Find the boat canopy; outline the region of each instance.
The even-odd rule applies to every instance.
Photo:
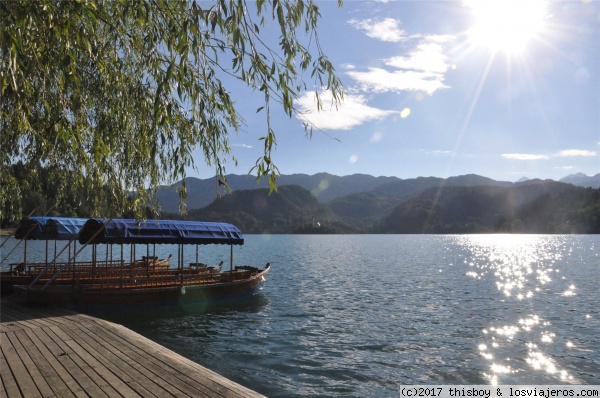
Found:
[[[25,217],[21,219],[18,227],[15,232],[14,236],[16,239],[27,240],[31,240],[38,239],[42,232],[42,226],[46,223],[48,218],[39,216],[32,216],[30,217]]]
[[[77,239],[79,232],[87,220],[82,218],[52,217],[33,216],[21,219],[19,226],[15,232],[15,238],[19,239],[34,240],[72,240]]]
[[[89,219],[84,226],[79,236],[79,241],[83,244],[90,243],[95,244],[99,243],[112,244],[219,244],[242,245],[244,241],[242,233],[232,224],[225,223],[186,221],[160,220],[149,220],[142,222],[132,219],[113,219],[109,220],[97,219]]]
[[[79,218],[54,217],[48,219],[42,228],[42,232],[39,239],[52,240],[73,240],[77,239],[79,233],[87,221],[87,219]]]

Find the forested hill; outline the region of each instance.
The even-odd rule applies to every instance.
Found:
[[[288,180],[305,184],[282,185],[270,195],[268,189],[238,189],[215,200],[215,186],[206,189],[213,199],[206,207],[189,210],[186,219],[232,222],[246,233],[486,233],[503,232],[526,233],[600,233],[600,189],[580,187],[550,180],[531,180],[518,183],[500,182],[476,175],[459,176],[446,179],[427,177],[405,180],[360,175],[337,177],[322,173],[314,176],[297,175]],[[38,184],[31,183],[31,171],[17,164],[13,168],[14,178],[21,182],[22,201],[1,210],[4,217],[16,208],[23,214],[89,217],[93,214],[106,214],[88,202],[74,200],[80,196],[69,190],[59,191],[45,169],[37,170]],[[182,218],[179,214],[164,212],[161,218]],[[325,192],[333,198],[327,201],[320,194]],[[190,191],[188,201],[193,201],[195,193]],[[131,214],[120,214],[115,217],[129,218]],[[12,226],[2,219],[3,228]],[[149,211],[147,217],[156,217]]]
[[[435,187],[414,198],[404,201],[398,201],[391,208],[389,195],[382,199],[374,194],[353,196],[356,198],[364,198],[367,203],[385,203],[366,217],[339,217],[331,211],[330,205],[319,203],[311,193],[299,186],[283,186],[275,193],[269,194],[267,189],[243,190],[224,196],[205,208],[191,210],[185,219],[231,222],[247,233],[479,233],[593,233],[600,233],[600,189],[585,188],[549,181],[535,181],[510,187],[487,186],[457,187]]]
[[[324,203],[338,202],[339,215],[347,217],[346,211],[363,211],[370,214],[374,210],[360,205],[366,193],[377,197],[376,202],[385,196],[394,200],[406,200],[414,197],[427,189],[444,186],[501,186],[506,187],[513,186],[513,182],[499,181],[474,174],[470,174],[446,178],[432,177],[421,177],[406,179],[402,179],[395,177],[375,177],[370,175],[358,174],[343,176],[337,176],[326,173],[319,173],[312,175],[300,174],[282,175],[277,178],[278,187],[289,185],[299,185],[313,194],[319,202]],[[217,191],[222,195],[226,193],[225,188],[217,183],[216,178],[202,179],[189,177],[172,185],[158,187],[155,194],[164,212],[178,212],[180,198],[177,192],[184,182],[188,193],[187,204],[187,209],[194,209],[206,207],[215,199]],[[266,180],[257,181],[254,175],[226,175],[227,182],[232,191],[264,188],[268,187]],[[559,181],[585,187],[600,188],[600,173],[590,177],[579,173],[564,177]],[[380,202],[375,206],[387,207],[385,203]],[[355,199],[352,195],[359,196]]]
[[[524,233],[600,233],[600,189],[575,187],[569,184],[553,182],[539,182],[504,188],[488,186],[470,187],[447,187],[443,189],[431,189],[417,197],[397,205],[390,213],[374,224],[370,232],[375,233],[480,233],[501,232]]]
[[[269,189],[240,190],[228,195],[223,196],[205,208],[190,210],[184,219],[193,220],[230,222],[246,233],[288,233],[311,232],[314,226],[315,232],[324,233],[339,233],[349,229],[347,225],[337,229],[338,222],[327,207],[319,203],[309,191],[297,185],[281,186],[276,193],[269,194]]]

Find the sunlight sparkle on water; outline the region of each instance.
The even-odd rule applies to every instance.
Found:
[[[546,356],[541,352],[537,351],[530,351],[526,362],[536,370],[541,370],[549,374],[555,374],[559,377],[561,381],[568,381],[573,379],[566,370],[559,370],[556,365],[554,361],[550,358]]]
[[[532,326],[538,325],[540,323],[540,319],[537,315],[531,316],[533,317],[523,319],[519,319],[518,324],[523,325],[522,327],[524,330],[529,331],[531,330]]]
[[[497,374],[500,373],[512,373],[513,371],[510,366],[508,366],[497,364],[493,364],[491,367],[492,372]]]
[[[559,272],[552,267],[556,257],[554,244],[547,248],[540,244],[549,242],[538,235],[475,235],[465,238],[474,256],[464,261],[473,269],[468,271],[467,275],[477,279],[486,274],[488,269],[493,271],[496,281],[496,287],[508,297],[514,296],[519,300],[532,298],[535,291],[539,291],[539,287],[552,282],[552,272]]]
[[[519,330],[519,328],[515,326],[509,325],[507,325],[500,328],[492,328],[498,335],[505,336],[509,339],[512,339]]]
[[[575,290],[575,286],[570,284],[569,289],[562,293],[563,296],[574,296],[576,294],[574,290]]]
[[[566,252],[561,247],[561,237],[551,238],[539,235],[474,235],[461,238],[471,254],[464,258],[464,266],[469,268],[465,275],[472,277],[475,283],[489,283],[497,288],[506,301],[518,302],[524,305],[550,289],[555,289],[557,284],[564,284],[565,277],[559,279],[552,276],[561,272],[556,265],[563,257]],[[484,342],[479,342],[478,349],[480,356],[490,362],[489,372],[484,375],[493,384],[498,384],[504,374],[519,372],[520,368],[501,363],[495,358],[503,358],[507,361],[513,360],[528,365],[530,369],[547,375],[551,375],[562,381],[573,380],[568,372],[561,367],[551,354],[557,335],[550,329],[551,323],[535,313],[517,319],[514,324],[490,325],[481,331]],[[522,358],[506,357],[506,347],[522,343],[524,353]],[[568,284],[566,290],[560,295],[567,299],[575,294],[575,284]],[[573,343],[568,342],[566,347],[573,348]]]
[[[554,333],[547,332],[543,332],[542,335],[541,341],[545,343],[550,343],[552,342],[555,335]]]

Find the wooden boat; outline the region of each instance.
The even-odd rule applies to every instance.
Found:
[[[19,240],[19,244],[23,243],[23,261],[16,263],[9,263],[0,275],[2,297],[14,293],[13,286],[28,284],[35,280],[45,283],[52,278],[58,284],[69,284],[75,282],[79,283],[94,279],[101,275],[119,270],[127,263],[123,260],[107,260],[83,261],[77,260],[76,253],[78,234],[88,220],[79,218],[55,217],[51,218],[34,216],[22,219],[19,226],[15,232],[15,238]],[[172,256],[165,259],[160,259],[155,256],[143,256],[141,260],[133,261],[133,266],[129,267],[133,273],[140,272],[154,272],[168,269]],[[27,242],[31,240],[46,240],[46,260],[33,262],[28,260]],[[67,242],[60,252],[68,249],[68,261],[58,261],[56,242]],[[54,242],[54,254],[49,257],[48,248],[48,242]]]
[[[15,232],[14,237],[19,240],[18,245],[23,244],[23,261],[16,263],[10,263],[2,268],[7,270],[0,272],[0,287],[2,296],[12,294],[14,285],[29,283],[42,273],[64,267],[68,265],[63,262],[56,262],[57,244],[58,241],[67,242],[63,249],[68,248],[70,253],[72,242],[73,244],[73,253],[75,250],[76,240],[79,232],[87,220],[80,218],[52,217],[24,217],[20,222],[19,226]],[[46,241],[46,259],[42,262],[38,261],[36,262],[28,261],[27,244],[29,240],[42,240]],[[48,243],[54,241],[54,260],[49,260],[48,253]]]
[[[117,304],[158,302],[163,303],[184,300],[197,300],[210,301],[218,299],[233,299],[254,294],[262,288],[270,269],[269,263],[262,269],[250,266],[233,266],[233,245],[243,245],[244,240],[240,231],[234,225],[223,223],[159,220],[140,225],[136,220],[111,220],[89,219],[79,234],[79,242],[95,245],[102,244],[177,244],[177,267],[164,267],[160,260],[149,256],[141,260],[148,265],[138,267],[138,262],[130,263],[123,261],[121,266],[97,269],[92,277],[76,278],[61,281],[51,280],[45,283],[32,283],[15,287],[17,293],[32,301],[61,304]],[[197,261],[184,266],[184,246],[189,245],[204,245],[207,244],[230,245],[230,270],[222,270],[223,261],[218,267],[210,267]]]

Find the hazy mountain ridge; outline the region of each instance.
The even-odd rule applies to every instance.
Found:
[[[529,180],[518,184],[454,185],[445,183],[426,189],[418,195],[406,200],[400,200],[392,196],[370,192],[355,193],[326,203],[320,203],[311,192],[298,185],[281,186],[277,192],[270,195],[267,188],[235,191],[216,200],[205,208],[192,210],[186,215],[185,219],[231,222],[247,233],[479,233],[502,232],[535,233],[600,233],[600,189],[585,188],[549,180]],[[167,217],[178,217],[168,213]]]
[[[420,177],[412,179],[401,179],[397,177],[376,177],[364,174],[356,174],[342,177],[324,173],[319,173],[314,175],[298,174],[282,175],[277,178],[278,187],[289,185],[298,185],[312,193],[319,202],[324,203],[357,193],[372,192],[378,195],[388,195],[401,200],[405,200],[418,194],[429,188],[445,184],[452,185],[496,185],[505,186],[513,183],[496,181],[491,179],[473,174],[448,178],[426,177]],[[186,204],[188,210],[200,208],[207,206],[217,197],[217,193],[223,196],[227,193],[224,187],[218,185],[216,178],[202,179],[190,177],[184,179],[188,195]],[[155,193],[163,211],[171,213],[178,212],[179,204],[179,196],[178,191],[182,184],[182,180],[172,185],[159,187]],[[267,188],[266,178],[258,182],[255,176],[230,174],[226,176],[227,182],[232,191],[238,190]]]
[[[531,181],[527,183],[517,184],[511,187],[483,186],[462,186],[446,187],[442,190],[432,189],[426,191],[416,198],[403,202],[394,208],[392,212],[374,224],[370,232],[377,233],[478,233],[501,232],[536,233],[600,233],[600,190],[573,186],[574,185],[552,181]]]
[[[588,176],[582,173],[575,173],[577,174],[572,174],[565,177],[559,180],[561,182],[569,183],[574,185],[583,187],[600,188],[600,173],[593,176]]]
[[[277,178],[277,186],[296,185],[300,186],[312,193],[319,202],[327,202],[334,199],[359,192],[367,192],[387,183],[400,180],[396,177],[375,177],[363,174],[356,174],[342,177],[324,173],[319,173],[314,175],[298,174],[282,175]],[[184,179],[188,195],[187,200],[187,210],[201,208],[207,206],[214,201],[218,194],[222,196],[227,194],[224,186],[218,186],[215,177],[204,180],[192,177]],[[179,204],[179,196],[178,191],[182,184],[181,180],[173,185],[159,187],[156,192],[156,196],[164,212],[174,213],[178,212]],[[267,179],[262,179],[259,183],[255,176],[230,174],[226,176],[227,183],[233,192],[240,190],[267,188]]]
[[[286,185],[280,187],[276,193],[269,194],[269,188],[246,190],[238,190],[215,201],[205,208],[192,210],[183,218],[193,220],[228,222],[234,224],[246,233],[293,233],[302,228],[321,225],[330,232],[337,221],[326,206],[318,202],[312,193],[298,185]],[[342,232],[336,228],[335,232]]]

